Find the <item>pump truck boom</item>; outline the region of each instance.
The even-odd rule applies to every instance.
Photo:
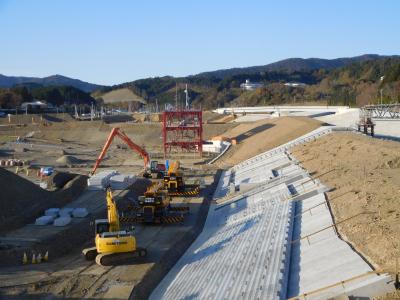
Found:
[[[95,247],[87,248],[82,251],[82,252],[87,260],[95,260],[97,264],[104,266],[126,262],[136,257],[147,256],[147,250],[143,248],[138,248],[136,244],[136,239],[131,231],[121,230],[120,225],[119,216],[116,203],[113,197],[111,189],[109,188],[106,193],[107,209],[108,219],[99,219],[95,220]]]

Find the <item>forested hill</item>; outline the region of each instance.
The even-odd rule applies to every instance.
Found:
[[[0,88],[10,88],[16,85],[24,85],[28,86],[34,84],[42,86],[71,86],[75,88],[79,89],[85,92],[92,92],[99,89],[103,87],[103,86],[86,82],[80,80],[67,77],[60,75],[54,75],[42,78],[34,77],[9,76],[7,76],[0,74]]]
[[[195,76],[201,77],[205,77],[205,76],[221,78],[222,79],[231,76],[246,74],[256,74],[262,72],[284,71],[288,72],[305,71],[310,71],[320,69],[324,69],[328,70],[345,66],[355,62],[361,62],[371,60],[375,60],[388,57],[389,56],[382,56],[374,54],[363,55],[354,57],[330,59],[312,58],[305,59],[301,58],[291,58],[265,65],[241,68],[233,68],[201,73]]]
[[[12,109],[20,105],[24,102],[30,102],[34,100],[42,100],[57,106],[65,104],[83,104],[90,105],[96,101],[90,94],[71,86],[49,86],[45,87],[38,85],[31,85],[27,86],[23,85],[0,89],[0,108],[8,108]]]
[[[176,93],[178,97],[178,103],[182,105],[185,98],[184,87],[188,83],[190,100],[192,104],[208,109],[225,106],[275,105],[292,103],[299,104],[304,103],[359,106],[370,103],[376,103],[380,97],[381,90],[383,102],[400,102],[400,56],[361,55],[356,57],[332,59],[332,60],[313,58],[308,59],[292,58],[264,66],[241,68],[202,73],[190,76],[177,78],[170,76],[141,79],[109,87],[103,87],[58,75],[44,78],[36,82],[31,78],[25,78],[19,83],[21,77],[13,77],[14,87],[7,87],[11,84],[10,77],[0,76],[0,87],[4,84],[7,88],[0,89],[0,107],[11,107],[32,99],[38,99],[47,101],[56,105],[66,103],[89,104],[95,101],[94,97],[100,96],[106,92],[123,87],[128,87],[139,96],[145,99],[149,105],[162,105],[166,103],[175,104]],[[253,91],[243,91],[239,85],[247,80],[263,83],[263,87]],[[293,82],[306,84],[304,86],[296,87],[284,85]],[[90,94],[84,91],[94,91]],[[67,81],[71,84],[62,84]]]
[[[400,101],[400,56],[387,56],[366,55],[353,58],[331,60],[315,59],[290,59],[270,65],[270,71],[256,71],[258,67],[239,69],[228,76],[221,77],[221,71],[203,73],[193,76],[176,78],[168,76],[142,79],[126,83],[109,88],[107,90],[123,87],[128,87],[152,104],[157,98],[158,104],[167,103],[175,104],[176,87],[178,87],[178,102],[183,104],[185,83],[189,84],[189,95],[193,104],[208,108],[242,105],[274,105],[288,103],[317,103],[335,105],[347,105],[358,106],[377,101],[381,88],[383,95],[383,101],[390,102]],[[263,83],[265,87],[252,91],[243,91],[240,86],[246,79]],[[284,83],[300,82],[307,85],[304,87],[292,87],[283,85]],[[379,79],[385,75],[383,82]]]

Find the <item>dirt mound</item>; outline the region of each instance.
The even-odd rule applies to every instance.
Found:
[[[9,230],[17,228],[27,223],[33,222],[44,210],[50,207],[59,207],[64,205],[73,200],[86,188],[86,176],[77,176],[65,184],[63,188],[55,192],[51,192],[44,190],[37,185],[17,175],[0,167],[0,184],[1,188],[0,213],[0,232],[5,232]]]
[[[229,138],[236,139],[238,144],[234,146],[222,157],[221,161],[217,161],[217,164],[223,167],[231,166],[258,154],[276,147],[305,134],[321,126],[321,123],[313,119],[302,117],[282,117],[282,118],[262,120],[254,123],[243,123],[225,132],[224,135]]]
[[[219,123],[227,123],[232,121],[235,120],[236,117],[235,116],[231,114],[232,115],[226,115],[212,121],[210,122]]]
[[[203,111],[203,117],[202,115],[203,122],[211,122],[221,117],[221,114],[216,113],[211,111]]]
[[[71,155],[64,155],[62,156],[56,160],[57,163],[61,165],[64,165],[71,166],[75,164],[81,164],[82,162],[81,160]]]
[[[51,188],[58,189],[63,188],[67,183],[77,176],[77,174],[62,172],[55,171],[54,173],[46,178],[48,189],[53,189]]]
[[[360,213],[367,212],[337,226],[342,236],[347,240],[377,268],[390,271],[395,270],[396,257],[400,254],[400,240],[398,236],[400,230],[400,208],[398,204],[398,198],[400,187],[400,143],[376,139],[353,133],[336,133],[320,138],[313,142],[294,148],[292,152],[295,156],[307,170],[315,174],[325,184],[333,190],[327,194],[337,223]]]

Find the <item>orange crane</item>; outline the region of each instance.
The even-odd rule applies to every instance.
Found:
[[[147,170],[149,169],[150,160],[150,156],[149,155],[143,148],[136,144],[119,128],[113,128],[98,158],[97,159],[92,171],[91,174],[92,175],[95,173],[98,167],[105,155],[107,151],[115,136],[117,136],[123,141],[134,151],[140,154],[144,161],[144,166],[145,174],[147,174]]]

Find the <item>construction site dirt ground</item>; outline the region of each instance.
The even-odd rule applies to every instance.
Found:
[[[356,250],[364,256],[376,269],[395,274],[397,259],[400,267],[400,208],[399,204],[400,184],[400,144],[396,142],[377,139],[354,133],[334,133],[290,150],[301,165],[324,184],[331,188],[327,195],[339,231],[343,238],[352,244]]]
[[[21,266],[21,261],[15,262],[17,266],[11,266],[0,268],[0,294],[2,299],[23,299],[44,298],[48,299],[67,298],[99,298],[128,299],[134,286],[156,265],[162,265],[167,270],[185,249],[185,242],[190,244],[194,236],[187,233],[200,226],[205,217],[212,192],[215,187],[215,170],[188,171],[187,175],[195,179],[197,174],[201,175],[205,185],[198,197],[185,198],[181,197],[173,199],[172,205],[178,206],[182,205],[189,206],[190,212],[186,217],[183,224],[147,225],[149,226],[136,225],[135,233],[139,246],[145,247],[148,251],[148,256],[134,261],[130,264],[108,267],[102,267],[92,262],[85,261],[81,253],[82,248],[92,246],[94,242],[94,228],[89,224],[94,218],[105,217],[105,196],[103,191],[87,191],[80,197],[76,201],[88,208],[91,214],[89,218],[82,219],[78,224],[69,225],[54,232],[52,226],[46,228],[29,225],[8,233],[5,238],[18,237],[18,241],[25,240],[45,240],[49,249],[50,261],[39,265],[29,265]],[[140,180],[131,189],[118,193],[116,197],[120,207],[124,211],[124,204],[129,203],[131,199],[137,197],[144,184]],[[63,245],[70,250],[57,256],[58,251]],[[158,282],[151,283],[151,277],[146,281],[150,288]],[[142,287],[140,293],[149,293]],[[32,241],[31,248],[38,249]],[[161,280],[155,276],[153,280]],[[170,253],[173,248],[175,253]],[[158,272],[161,277],[163,272]],[[77,240],[76,235],[81,236]]]
[[[322,124],[316,120],[300,117],[285,117],[248,123],[221,123],[204,125],[204,139],[219,135],[237,139],[238,144],[231,147],[225,155],[212,166],[205,165],[209,158],[187,157],[181,160],[188,183],[203,182],[205,186],[200,197],[175,198],[176,204],[190,206],[190,212],[183,225],[144,226],[138,225],[135,230],[138,244],[147,247],[149,256],[130,265],[102,267],[84,260],[81,254],[82,249],[93,244],[94,234],[89,222],[96,218],[104,218],[106,213],[104,192],[85,191],[77,198],[70,199],[70,205],[88,206],[91,215],[81,223],[74,223],[58,233],[44,229],[38,230],[26,224],[0,234],[11,242],[13,235],[20,240],[29,236],[33,240],[35,231],[41,243],[29,240],[26,246],[35,245],[44,251],[46,247],[57,252],[65,246],[65,250],[60,256],[50,251],[50,261],[46,264],[21,266],[20,252],[11,266],[4,263],[0,270],[0,299],[22,299],[93,298],[126,299],[131,295],[138,299],[145,298],[151,290],[190,244],[202,227],[219,169],[225,169],[234,164],[282,144],[313,130]],[[373,211],[375,214],[361,215],[339,226],[341,233],[378,268],[394,269],[394,257],[399,257],[399,240],[394,233],[399,231],[399,209],[395,204],[395,198],[399,193],[399,143],[373,139],[354,134],[333,134],[293,150],[294,155],[309,170],[334,190],[328,194],[337,221],[364,211]],[[47,116],[41,120],[36,116],[20,116],[10,125],[6,119],[0,120],[0,158],[17,158],[29,161],[35,167],[52,165],[60,172],[88,175],[112,127],[120,127],[137,143],[146,147],[157,159],[161,160],[161,123],[128,123],[115,120],[110,124],[99,121],[75,121],[69,115]],[[138,174],[143,168],[143,159],[115,140],[99,169],[115,169],[121,173]],[[115,193],[122,205],[136,197],[148,183],[143,179],[129,190]],[[19,176],[37,184],[40,179],[33,170],[28,176],[21,172]],[[33,136],[21,144],[14,143],[17,136],[23,137],[33,132]],[[16,184],[2,177],[1,185]],[[209,113],[209,121],[220,119],[217,115]],[[19,201],[11,196],[8,201]],[[7,169],[14,173],[16,167]],[[52,236],[54,241],[55,245],[51,245]]]
[[[202,228],[218,175],[218,166],[206,166],[207,156],[202,159],[190,156],[181,160],[188,183],[201,182],[205,186],[200,197],[182,198],[173,198],[177,205],[189,205],[190,212],[183,225],[144,226],[138,225],[135,231],[138,243],[148,249],[149,257],[130,265],[107,267],[102,267],[84,260],[81,254],[81,249],[92,245],[94,237],[93,230],[89,223],[96,218],[104,218],[106,213],[104,191],[86,191],[80,196],[62,204],[87,207],[90,213],[90,218],[74,222],[65,228],[41,228],[31,225],[12,226],[2,234],[3,244],[8,246],[0,271],[0,296],[5,299],[42,298],[50,299],[65,298],[102,298],[127,299],[131,294],[138,298],[146,298],[158,282],[191,243]],[[2,158],[15,158],[27,161],[35,168],[42,166],[54,166],[60,172],[88,175],[112,127],[121,127],[138,145],[145,145],[146,149],[157,157],[161,155],[161,123],[136,123],[116,122],[109,124],[99,121],[76,121],[69,116],[61,114],[57,116],[17,116],[10,125],[4,118],[0,125],[0,147]],[[227,159],[227,163],[232,163],[231,154],[238,152],[232,159],[237,160],[246,158],[319,127],[319,122],[302,118],[285,118],[281,120],[263,121],[250,124],[230,123],[204,124],[204,135],[206,139],[218,135],[226,135],[239,141]],[[123,146],[120,141],[115,139],[99,169],[114,169],[122,173],[132,173],[137,174],[143,169],[143,161],[139,156]],[[47,264],[21,266],[22,252],[33,248],[36,252],[50,250],[50,260]],[[130,190],[116,193],[122,206],[140,194],[148,183],[141,179]],[[24,184],[13,182],[8,197],[10,201],[21,201],[22,196],[11,191],[19,188],[21,193],[43,195],[39,191]],[[19,176],[37,184],[42,180],[36,175],[36,170],[31,170],[28,176],[23,171]],[[21,143],[15,143],[15,138],[27,136],[31,136]],[[12,176],[1,178],[3,184],[10,184]],[[268,136],[271,138],[279,132],[279,138],[272,141],[265,140]],[[218,119],[218,115],[209,114],[208,120]],[[248,144],[251,151],[243,156],[241,151],[246,151]],[[33,218],[38,216],[38,211],[31,211]],[[253,144],[264,141],[255,150]],[[274,128],[275,133],[269,136],[267,132]],[[16,167],[7,169],[14,173]],[[53,207],[52,203],[48,203],[48,207]],[[28,197],[25,202],[33,200]]]
[[[223,134],[230,138],[236,139],[237,145],[232,146],[228,151],[217,163],[221,168],[227,168],[252,157],[258,154],[276,147],[305,134],[321,126],[320,122],[313,119],[302,117],[281,117],[283,118],[267,119],[251,123],[239,123],[239,125],[228,130]]]

